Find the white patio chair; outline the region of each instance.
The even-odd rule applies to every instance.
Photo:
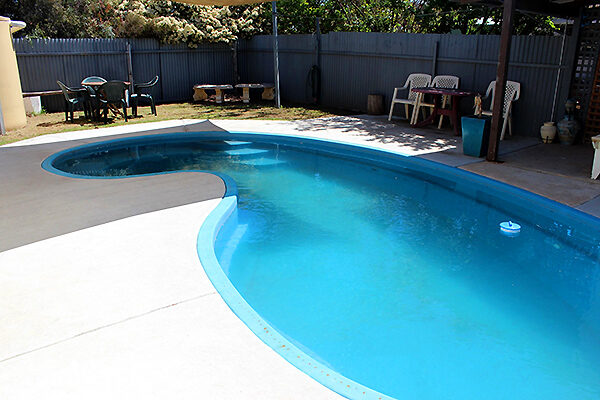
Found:
[[[404,86],[400,88],[395,88],[391,104],[389,116],[388,120],[391,121],[395,104],[404,104],[406,119],[408,119],[412,122],[415,113],[409,118],[409,107],[410,105],[414,106],[417,98],[417,93],[413,92],[411,88],[418,87],[426,87],[430,85],[431,81],[431,75],[418,73],[409,75]],[[397,98],[399,92],[403,90],[408,90],[408,97],[404,99]]]
[[[460,78],[456,76],[446,75],[437,75],[431,83],[431,87],[453,89],[458,89],[460,80]],[[415,112],[415,118],[418,118],[418,112],[421,107],[428,107],[432,109],[436,106],[432,103],[426,103],[422,101],[423,97],[421,94],[417,100]],[[446,108],[448,101],[448,96],[443,96],[442,103],[442,108]],[[442,129],[441,128],[443,121],[444,115],[441,115],[438,125],[438,129]],[[426,117],[424,109],[423,111],[423,117]]]
[[[520,82],[508,81],[506,83],[505,96],[503,108],[503,116],[504,120],[501,135],[501,140],[504,139],[507,126],[508,125],[509,134],[512,136],[512,104],[520,98]],[[486,95],[482,100],[482,102],[491,97],[490,110],[482,110],[483,115],[491,116],[492,114],[495,92],[496,81],[492,81],[488,87]]]

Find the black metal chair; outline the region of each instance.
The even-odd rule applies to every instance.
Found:
[[[112,105],[114,111],[119,109],[115,107],[122,107],[124,119],[127,123],[127,102],[126,91],[129,87],[122,81],[109,81],[100,86],[97,91],[97,97],[100,103],[100,106],[104,108],[104,116],[105,122],[108,122],[108,110]]]
[[[88,108],[86,104],[85,97],[87,94],[87,90],[84,88],[71,88],[67,86],[63,83],[59,81],[56,82],[62,91],[65,99],[65,119],[68,123],[69,117],[72,122],[74,121],[74,113],[76,105],[81,104],[86,118],[88,117]]]
[[[138,103],[140,99],[144,99],[149,101],[151,106],[151,110],[152,114],[157,115],[155,103],[151,94],[147,93],[142,93],[142,90],[151,88],[158,83],[159,77],[157,76],[149,82],[145,83],[138,84],[134,84],[134,92],[130,96],[130,101],[132,108],[132,112],[134,116],[137,116],[137,111]]]

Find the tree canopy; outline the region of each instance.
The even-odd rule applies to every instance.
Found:
[[[151,37],[166,43],[185,43],[192,47],[203,42],[229,42],[239,37],[246,37],[257,34],[269,34],[271,30],[271,4],[231,7],[215,7],[197,6],[161,0],[0,0],[0,14],[15,19],[25,21],[29,26],[19,35],[36,38],[78,38]],[[335,31],[436,33],[488,34],[500,33],[502,10],[483,6],[461,5],[449,0],[279,0],[278,5],[279,9],[280,33],[285,34],[314,33],[316,20],[319,16],[321,29],[325,33]],[[520,14],[516,18],[515,30],[517,34],[551,34],[555,29],[550,18]]]

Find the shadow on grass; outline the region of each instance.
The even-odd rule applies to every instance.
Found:
[[[125,119],[121,116],[109,116],[106,121],[103,117],[99,119],[89,119],[82,116],[77,117],[72,121],[66,121],[64,120],[39,123],[35,126],[48,128],[57,127],[62,127],[66,128],[73,127],[87,127],[92,128],[109,126],[115,124],[126,124]],[[128,114],[128,121],[137,121],[142,122],[144,118],[143,114],[136,117]]]

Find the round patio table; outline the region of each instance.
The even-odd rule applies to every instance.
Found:
[[[464,97],[479,95],[478,93],[473,91],[458,89],[437,88],[429,87],[421,87],[419,88],[413,88],[412,91],[419,93],[421,98],[426,94],[434,95],[434,107],[430,116],[424,120],[413,124],[414,127],[423,127],[434,123],[437,116],[444,115],[448,116],[453,126],[455,136],[461,136],[460,115],[460,100]],[[442,100],[443,96],[448,96],[450,99],[450,108],[447,109],[442,107]]]
[[[103,85],[107,81],[101,82],[103,81],[89,81],[83,80],[81,83],[82,86],[88,86],[93,88],[97,88]],[[130,82],[126,81],[120,81],[122,82],[126,85],[130,85]]]

